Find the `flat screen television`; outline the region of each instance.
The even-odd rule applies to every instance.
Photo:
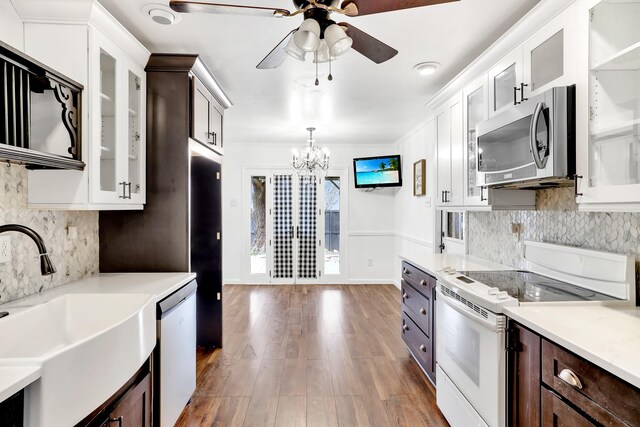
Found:
[[[399,187],[402,186],[402,181],[401,160],[400,155],[390,155],[388,156],[381,156],[362,158],[357,158],[353,160],[354,168],[355,184],[355,188]]]

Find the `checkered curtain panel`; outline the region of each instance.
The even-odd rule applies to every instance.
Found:
[[[317,177],[301,176],[299,183],[299,198],[300,196],[298,239],[299,246],[298,255],[298,278],[305,279],[317,278],[317,217],[316,213],[317,205]]]
[[[274,182],[273,242],[273,278],[293,278],[293,232],[292,179],[292,175],[274,175]]]

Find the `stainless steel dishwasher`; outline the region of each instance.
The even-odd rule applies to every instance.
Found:
[[[196,294],[197,284],[195,279],[161,301],[157,305],[157,331],[158,341],[157,350],[154,360],[155,383],[154,388],[156,395],[154,399],[156,407],[154,417],[161,427],[174,426],[183,409],[190,399],[196,387]]]

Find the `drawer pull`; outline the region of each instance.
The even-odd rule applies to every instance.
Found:
[[[410,274],[409,270],[405,268],[403,268],[403,273],[406,274]]]
[[[427,350],[425,345],[420,345],[419,349],[423,352],[426,352]]]
[[[428,286],[427,285],[427,283],[424,279],[420,281],[420,284],[424,287]]]
[[[575,373],[569,369],[564,369],[558,374],[558,378],[575,388],[582,389],[583,387],[579,379]]]
[[[407,293],[403,293],[402,298],[404,299],[408,299],[408,297]]]
[[[425,315],[427,314],[427,312],[425,308],[421,308],[420,310],[420,314]]]
[[[403,325],[403,329],[404,331],[408,331],[409,329],[408,325],[404,324],[406,325]]]

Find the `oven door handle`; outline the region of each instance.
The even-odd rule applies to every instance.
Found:
[[[486,328],[492,331],[498,331],[498,327],[497,323],[488,320],[482,317],[477,313],[465,305],[458,301],[445,294],[438,288],[436,289],[437,295],[438,300],[443,302],[456,311],[460,314],[466,317],[472,321],[480,324]]]

